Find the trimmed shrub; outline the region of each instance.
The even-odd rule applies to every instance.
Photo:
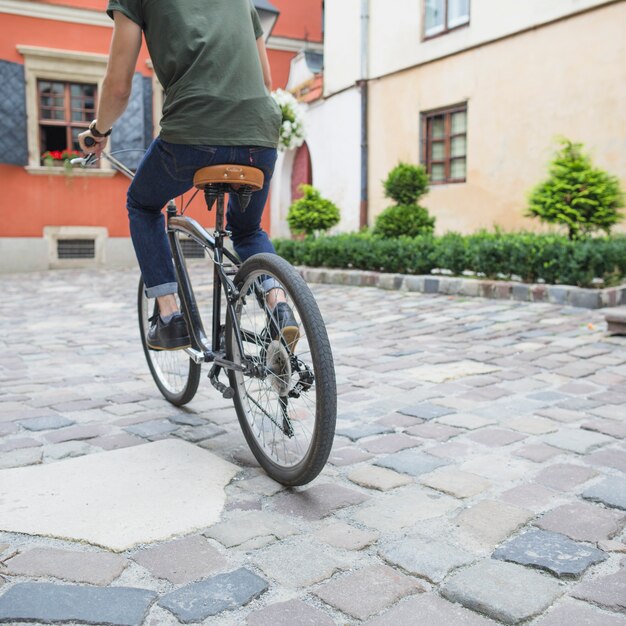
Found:
[[[374,235],[386,238],[395,238],[403,236],[414,237],[423,234],[433,233],[434,229],[435,219],[431,217],[426,209],[418,205],[397,205],[388,208],[378,215],[373,232]]]
[[[299,189],[304,193],[303,197],[293,203],[289,209],[287,217],[287,221],[290,229],[294,234],[300,234],[313,235],[317,233],[326,231],[336,225],[340,220],[340,212],[337,206],[330,201],[323,198],[317,189],[309,185],[303,184]]]
[[[420,166],[416,166],[404,163],[399,163],[396,167],[392,169],[387,178],[383,183],[385,193],[385,197],[393,199],[399,205],[408,205],[417,204],[418,200],[428,192],[429,184],[428,176],[424,167]]]
[[[617,178],[598,168],[594,167],[589,156],[582,153],[582,145],[564,139],[549,168],[549,178],[535,187],[530,194],[527,216],[536,217],[545,222],[566,226],[570,239],[578,239],[602,230],[609,236],[612,227],[622,219],[619,209],[624,206],[624,196]]]
[[[273,241],[277,252],[293,264],[315,267],[347,268],[409,274],[428,274],[435,268],[448,270],[457,276],[468,270],[495,279],[516,276],[525,282],[545,281],[546,283],[576,285],[584,287],[593,286],[596,278],[602,279],[605,286],[618,284],[626,278],[626,236],[572,240],[562,235],[523,233],[482,233],[466,236],[451,234],[440,237],[426,235],[410,238],[384,239],[365,233],[309,238],[302,241],[280,240]]]

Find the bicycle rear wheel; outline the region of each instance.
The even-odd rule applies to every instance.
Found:
[[[199,385],[201,370],[201,365],[195,363],[184,350],[166,351],[157,351],[149,349],[146,341],[146,337],[150,326],[149,318],[158,312],[156,299],[146,297],[143,281],[140,279],[138,293],[138,314],[140,334],[143,348],[150,371],[155,382],[162,395],[171,403],[177,406],[185,405],[194,397]]]
[[[257,254],[242,265],[234,280],[240,294],[235,306],[236,325],[230,315],[226,319],[225,338],[227,357],[236,363],[246,360],[255,363],[257,373],[253,376],[229,370],[230,385],[235,391],[234,402],[239,421],[248,444],[259,463],[272,478],[285,485],[294,486],[306,484],[317,476],[327,461],[333,442],[336,418],[336,385],[332,353],[324,323],[312,293],[303,279],[289,263],[274,254]],[[268,285],[273,285],[281,291],[292,310],[299,329],[299,337],[294,343],[292,335],[287,339],[273,327],[265,294]],[[244,348],[241,355],[237,333]]]

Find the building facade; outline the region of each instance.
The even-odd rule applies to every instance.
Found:
[[[77,148],[76,137],[96,114],[98,91],[104,77],[113,22],[104,13],[106,0],[0,0],[0,184],[3,190],[3,206],[0,210],[0,271],[20,271],[79,265],[126,265],[134,263],[124,199],[129,181],[103,162],[96,170],[69,170],[63,166],[64,151]],[[305,46],[321,49],[322,33],[322,0],[254,0],[267,30],[272,29],[267,43],[275,87],[286,86],[292,58]],[[115,126],[110,145],[111,150],[124,150],[122,160],[134,166],[152,138],[158,134],[162,91],[153,73],[148,53],[144,45],[139,56],[128,110]],[[206,224],[206,209],[197,201],[188,210]],[[264,226],[270,228],[270,214],[266,211]]]
[[[432,180],[431,190],[423,202],[437,219],[437,232],[453,230],[466,233],[496,226],[509,230],[537,227],[524,216],[528,191],[545,176],[559,136],[583,143],[597,165],[620,177],[626,187],[626,4],[625,0],[394,0],[393,6],[385,0],[327,0],[325,5],[324,98],[310,114],[327,124],[318,153],[311,149],[315,184],[343,209],[341,230],[353,230],[372,221],[390,202],[384,198],[381,182],[399,161],[425,164]],[[315,178],[315,161],[322,161],[327,172]]]

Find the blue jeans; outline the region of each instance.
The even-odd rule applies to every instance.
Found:
[[[210,146],[171,144],[157,138],[152,143],[139,166],[127,193],[127,207],[129,215],[131,237],[146,288],[146,296],[155,297],[176,293],[177,284],[162,208],[170,199],[178,197],[193,187],[193,176],[198,169],[215,164],[235,164],[255,166],[265,173],[264,189],[252,194],[249,206],[242,212],[236,195],[231,193],[227,211],[227,229],[231,231],[234,249],[242,261],[255,254],[264,252],[275,253],[274,247],[260,225],[277,156],[276,149],[257,147],[229,146]]]

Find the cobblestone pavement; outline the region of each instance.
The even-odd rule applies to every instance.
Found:
[[[227,489],[227,503],[220,522],[193,535],[116,553],[85,544],[5,532],[0,534],[0,621],[164,625],[184,623],[272,625],[481,626],[500,624],[615,626],[626,624],[626,408],[626,339],[607,337],[602,311],[323,285],[313,287],[327,322],[336,360],[340,396],[336,444],[329,464],[317,481],[305,488],[287,491],[263,475],[246,447],[233,410],[204,379],[196,398],[182,410],[163,401],[150,377],[137,337],[135,305],[136,272],[80,270],[2,277],[0,353],[0,467],[44,464],[170,437],[186,439],[242,467]]]

